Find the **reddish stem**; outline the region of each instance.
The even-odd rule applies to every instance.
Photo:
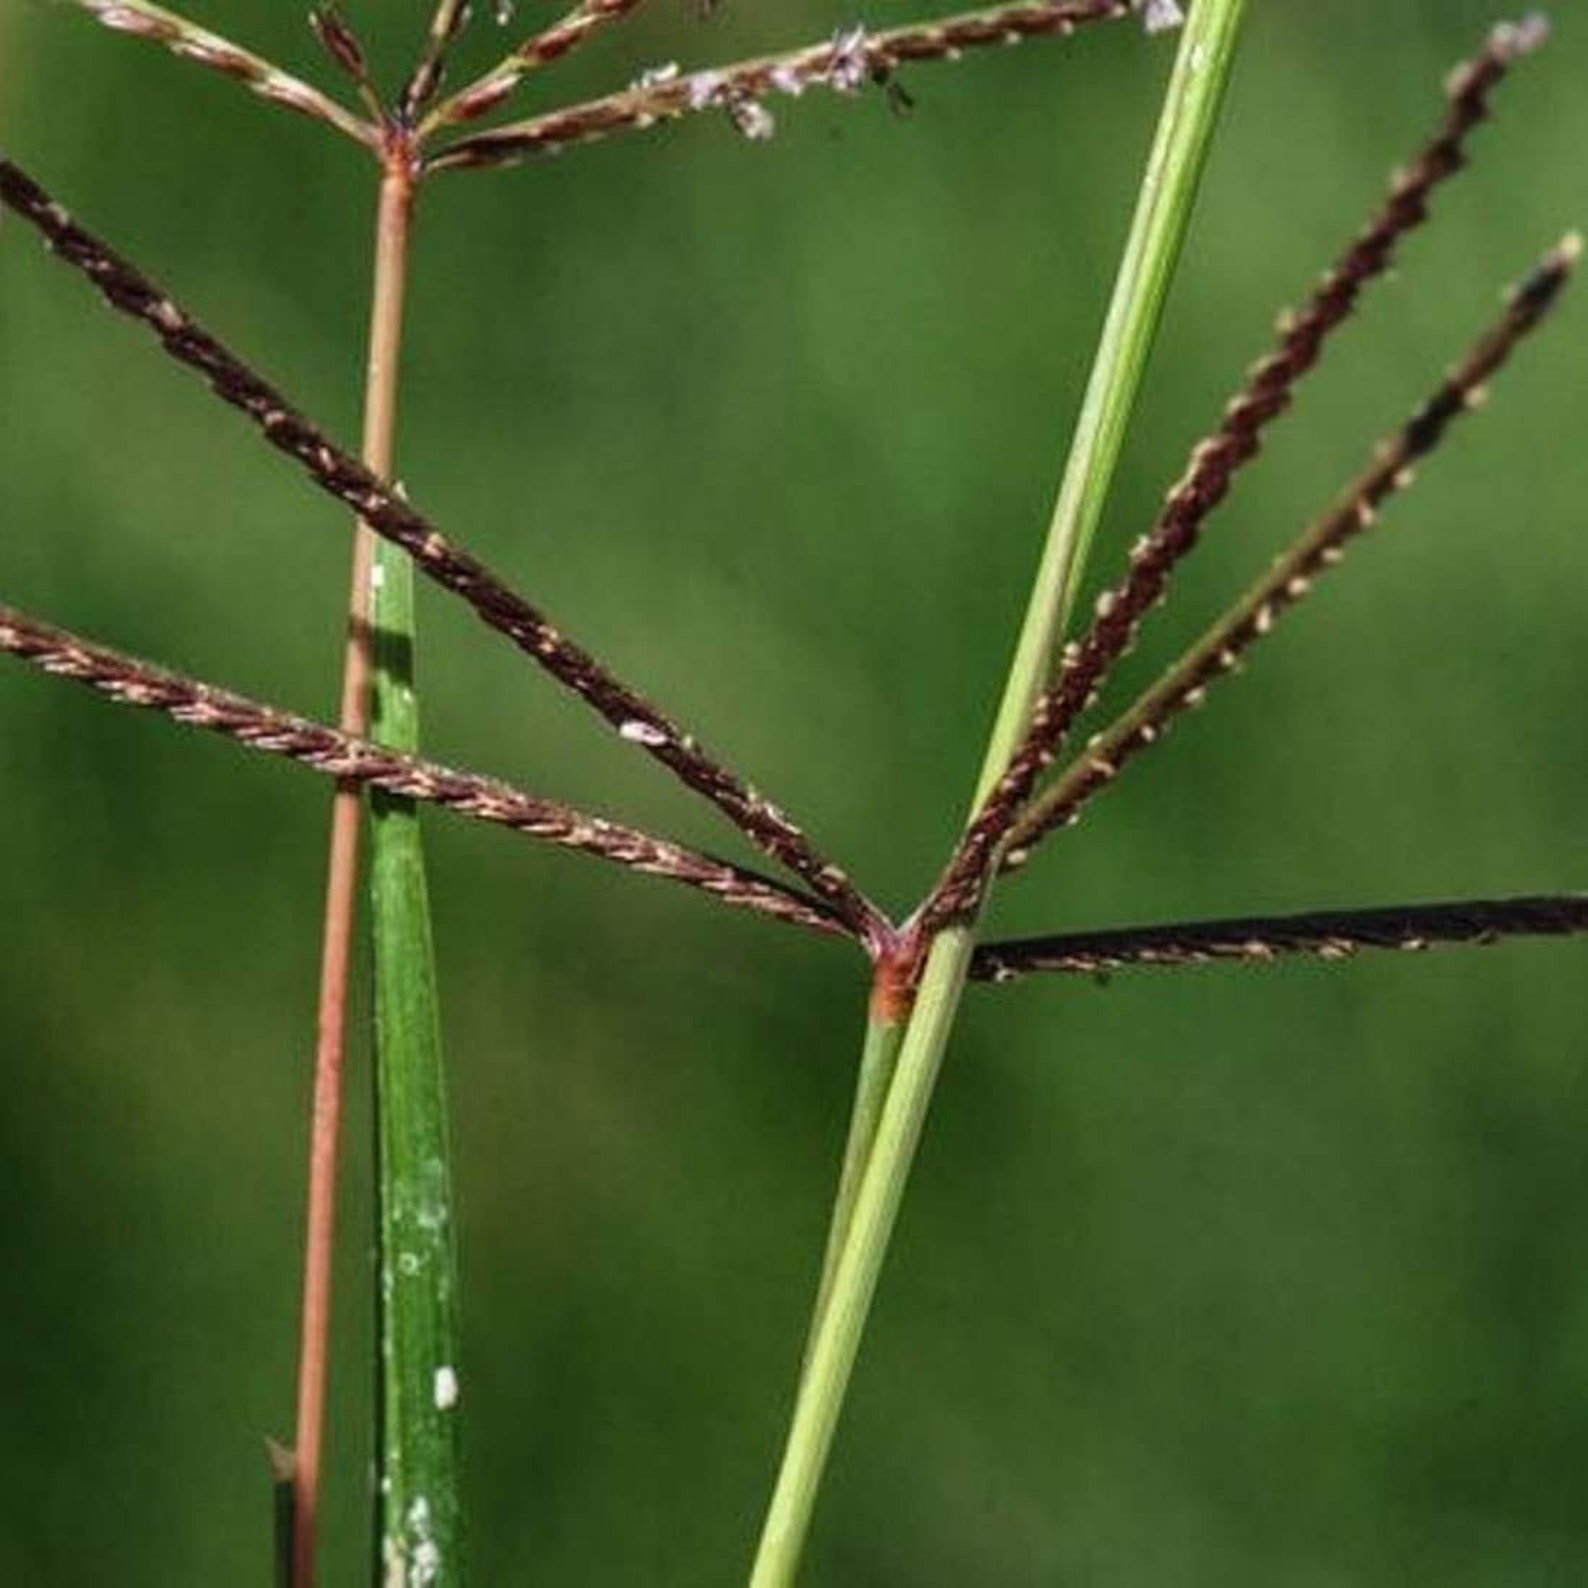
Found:
[[[323,934],[311,1132],[297,1416],[293,1560],[293,1588],[313,1588],[332,1310],[332,1278],[349,978],[355,928],[362,798],[357,784],[343,783],[333,800]],[[387,479],[392,472],[401,335],[414,195],[414,163],[409,148],[395,140],[387,152],[376,225],[374,283],[366,383],[363,460],[375,474]],[[361,738],[368,733],[372,660],[370,625],[371,580],[377,536],[365,522],[355,526],[339,727]]]

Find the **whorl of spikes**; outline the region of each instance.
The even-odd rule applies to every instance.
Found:
[[[258,96],[329,125],[370,148],[379,148],[379,130],[317,89],[224,38],[146,0],[72,0],[107,27],[154,42],[177,55],[236,80]]]
[[[79,225],[32,178],[0,157],[0,201],[41,231],[56,254],[84,274],[112,306],[150,329],[173,358],[201,374],[220,398],[247,416],[272,445],[301,464],[318,484],[389,541],[404,549],[433,581],[462,598],[486,624],[502,633],[610,722],[624,739],[641,747],[720,810],[761,849],[800,876],[854,931],[872,941],[886,925],[841,869],[824,858],[786,814],[714,758],[640,693],[619,679],[474,557],[454,544],[391,487],[331,440],[124,258]]]
[[[443,807],[474,819],[504,826],[556,845],[596,856],[638,872],[679,882],[736,906],[829,934],[843,934],[845,928],[823,904],[742,868],[558,802],[528,794],[506,783],[406,755],[125,655],[0,605],[0,649],[55,675],[82,683],[120,703],[157,711],[181,723],[206,729],[254,749],[288,759],[337,779]]]
[[[988,944],[976,950],[971,975],[978,980],[1005,984],[1042,971],[1091,975],[1139,967],[1181,967],[1219,963],[1263,964],[1294,956],[1341,962],[1364,950],[1416,951],[1451,945],[1488,945],[1513,937],[1560,937],[1588,933],[1588,895],[1569,894],[1233,919],[1055,935]]]
[[[626,90],[464,138],[431,157],[427,169],[437,170],[503,164],[631,129],[643,129],[693,113],[755,105],[773,94],[794,98],[817,86],[855,93],[869,82],[886,82],[898,68],[915,63],[956,58],[966,49],[1051,35],[1065,36],[1088,24],[1120,19],[1132,13],[1130,0],[1069,0],[1034,3],[1028,0],[933,22],[872,33],[861,27],[842,29],[823,43],[722,67],[686,73],[652,72]],[[478,101],[461,94],[445,107],[449,120],[467,120],[495,107],[504,95],[492,87]]]
[[[1170,493],[1151,532],[1134,546],[1128,576],[1099,598],[1093,622],[1080,639],[1065,645],[1054,682],[1038,703],[1027,735],[965,835],[939,884],[926,918],[930,927],[974,912],[1000,849],[1044,772],[1053,764],[1076,717],[1091,704],[1113,664],[1131,648],[1145,615],[1162,601],[1175,566],[1195,548],[1206,520],[1228,493],[1236,474],[1259,452],[1264,432],[1290,406],[1297,384],[1314,367],[1329,336],[1347,321],[1363,289],[1388,269],[1400,239],[1426,220],[1432,190],[1464,167],[1467,136],[1487,117],[1489,97],[1515,59],[1543,42],[1541,23],[1495,27],[1480,55],[1454,72],[1447,85],[1448,107],[1443,124],[1395,179],[1384,204],[1317,287],[1301,311],[1283,317],[1278,346],[1252,369],[1243,387],[1227,405],[1219,429],[1195,448],[1186,474]]]
[[[1559,244],[1512,294],[1502,318],[1486,333],[1428,401],[1392,440],[1382,445],[1372,466],[1350,487],[1338,504],[1295,542],[1241,600],[1112,725],[1091,742],[1082,756],[1033,804],[1016,825],[1007,856],[1009,866],[1022,865],[1044,833],[1074,820],[1082,803],[1115,778],[1125,762],[1160,739],[1175,716],[1202,703],[1208,687],[1237,668],[1244,652],[1310,591],[1315,580],[1341,562],[1347,544],[1374,525],[1384,502],[1412,483],[1414,463],[1438,445],[1452,421],[1483,401],[1484,383],[1508,358],[1518,342],[1542,320],[1566,283],[1581,253],[1581,241],[1573,235]]]

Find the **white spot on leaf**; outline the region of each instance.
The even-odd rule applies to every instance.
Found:
[[[449,1365],[444,1365],[436,1369],[434,1377],[434,1403],[438,1410],[446,1411],[456,1407],[461,1389],[455,1368]]]

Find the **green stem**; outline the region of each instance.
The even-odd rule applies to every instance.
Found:
[[[1017,652],[978,785],[976,805],[1001,776],[1044,686],[1114,474],[1173,272],[1181,250],[1243,19],[1246,0],[1196,0],[1185,28]],[[931,947],[825,1308],[820,1312],[751,1578],[752,1588],[786,1588],[794,1582],[823,1472],[869,1310],[970,965],[977,930],[973,922],[943,931]]]
[[[1003,699],[977,790],[977,805],[1001,776],[1027,727],[1035,700],[1047,683],[1060,637],[1068,627],[1084,566],[1113,481],[1124,438],[1185,235],[1229,73],[1246,0],[1199,0],[1186,24],[1100,342]]]
[[[878,1008],[875,999],[867,1023],[843,1160],[827,1240],[807,1356],[814,1345],[817,1327],[829,1300],[841,1251],[847,1238],[866,1165],[870,1157],[905,1030],[903,1018]]]

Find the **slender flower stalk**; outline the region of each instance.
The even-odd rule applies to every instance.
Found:
[[[461,771],[339,732],[335,729],[144,662],[0,604],[0,649],[52,674],[80,682],[120,703],[154,710],[182,724],[208,729],[251,749],[282,757],[335,779],[429,804],[614,863],[633,871],[682,883],[735,906],[831,936],[850,935],[828,907],[782,884],[706,854],[520,789],[500,780]]]
[[[372,470],[342,449],[127,260],[72,220],[41,186],[13,163],[0,158],[0,202],[41,231],[56,255],[85,275],[113,307],[148,327],[174,359],[201,374],[218,396],[245,415],[274,447],[299,462],[320,487],[349,507],[375,532],[408,553],[427,577],[464,600],[487,625],[498,631],[605,718],[622,737],[664,764],[687,786],[710,801],[759,848],[794,872],[869,944],[883,943],[891,930],[881,911],[859,891],[843,869],[826,858],[788,815],[710,753],[637,690],[620,679],[487,567],[449,539]]]
[[[702,111],[727,112],[749,137],[768,136],[775,125],[761,102],[772,95],[797,99],[810,89],[825,87],[853,95],[870,83],[885,82],[903,66],[958,58],[965,50],[1047,36],[1065,37],[1084,26],[1131,15],[1130,0],[1028,0],[925,23],[869,34],[862,26],[842,29],[826,41],[758,58],[688,73],[659,71],[618,92],[460,139],[431,157],[429,170],[498,166],[625,131],[644,129]],[[495,108],[513,87],[483,80],[474,99],[462,94],[447,106],[449,121],[465,121]],[[760,115],[747,114],[746,107],[759,107]]]
[[[109,28],[148,40],[179,56],[234,79],[257,96],[317,120],[373,150],[380,148],[379,130],[321,91],[259,56],[169,10],[144,0],[71,0]]]
[[[1455,945],[1487,946],[1513,938],[1563,937],[1588,933],[1588,894],[1561,894],[1236,918],[1051,935],[993,943],[978,947],[972,966],[972,979],[1006,984],[1036,973],[1100,974],[1141,967],[1179,968],[1220,963],[1268,964],[1294,956],[1341,963],[1364,950],[1417,951]]]
[[[830,1300],[838,1265],[851,1228],[855,1209],[905,1034],[909,1009],[900,1006],[896,986],[892,985],[886,960],[877,966],[867,1017],[850,1116],[812,1316],[806,1364]]]
[[[1244,0],[1195,0],[1181,43],[1048,541],[978,787],[976,807],[1003,773],[1041,693],[1057,627],[1121,455],[1126,421],[1134,403],[1190,216],[1244,18]],[[794,1582],[849,1381],[970,966],[975,930],[969,924],[950,927],[932,941],[843,1245],[807,1354],[780,1468],[758,1546],[750,1588],[787,1588]]]
[[[1114,723],[1095,737],[1075,763],[1028,808],[1011,835],[1007,864],[1018,868],[1045,834],[1075,820],[1083,803],[1113,780],[1126,762],[1159,740],[1177,715],[1202,703],[1208,687],[1237,670],[1244,652],[1311,591],[1316,580],[1339,564],[1349,543],[1375,525],[1384,503],[1414,482],[1414,465],[1440,443],[1452,421],[1484,401],[1486,381],[1506,362],[1518,343],[1544,319],[1570,278],[1583,246],[1574,234],[1564,239],[1511,295],[1504,312],[1406,425],[1377,449],[1375,460],[1334,506],[1283,553],[1264,576]]]
[[[907,1029],[915,992],[915,979],[919,968],[913,931],[898,931],[887,951],[875,956],[865,1030],[836,1193],[829,1224],[807,1350],[812,1346],[830,1298],[838,1263],[852,1224],[853,1215]]]
[[[300,1357],[297,1403],[294,1588],[313,1588],[330,1346],[335,1225],[351,965],[355,931],[363,784],[352,778],[341,780],[332,803],[324,912],[310,1139]],[[393,466],[399,360],[414,198],[411,171],[399,156],[382,181],[375,228],[375,264],[365,392],[363,462],[378,475],[389,476]],[[354,530],[339,722],[340,732],[354,738],[367,736],[370,724],[372,574],[377,536],[361,521]]]
[[[1543,23],[1497,25],[1477,57],[1454,71],[1447,83],[1448,110],[1439,129],[1395,177],[1386,201],[1319,283],[1301,311],[1282,317],[1278,345],[1256,365],[1226,407],[1218,430],[1194,449],[1186,473],[1173,489],[1150,533],[1133,547],[1128,575],[1099,598],[1094,619],[1084,636],[1063,648],[1056,673],[1010,766],[960,841],[924,913],[925,931],[974,912],[994,870],[1003,863],[999,851],[1040,778],[1058,757],[1073,722],[1094,700],[1116,662],[1132,648],[1145,616],[1163,602],[1176,565],[1194,550],[1209,516],[1227,495],[1236,476],[1259,452],[1266,429],[1289,409],[1300,380],[1316,365],[1327,341],[1349,318],[1363,290],[1391,267],[1399,240],[1426,220],[1433,191],[1465,166],[1467,137],[1487,118],[1490,95],[1518,57],[1535,49],[1548,35]]]

